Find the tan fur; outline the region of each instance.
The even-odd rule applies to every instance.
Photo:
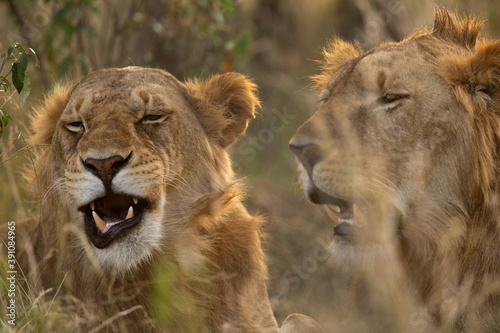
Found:
[[[180,82],[165,71],[135,67],[94,71],[75,84],[62,85],[48,95],[44,105],[37,109],[33,118],[31,142],[38,150],[34,168],[29,171],[28,180],[41,209],[40,216],[17,226],[19,230],[26,228],[31,236],[38,267],[28,264],[28,254],[19,253],[25,273],[38,268],[41,274],[37,288],[42,289],[62,287],[58,295],[71,294],[88,307],[84,311],[92,313],[83,325],[87,329],[93,328],[122,311],[132,311],[107,324],[110,331],[233,332],[276,332],[277,328],[268,300],[266,286],[267,272],[260,244],[260,218],[249,215],[241,202],[241,192],[233,174],[226,148],[244,132],[258,102],[255,85],[243,75],[232,73],[216,76],[207,81]],[[149,202],[141,221],[101,250],[94,246],[85,230],[84,213],[78,210],[106,194],[110,190]],[[103,159],[117,155],[129,158],[114,176],[108,189],[86,164],[89,159]]]
[[[365,227],[353,226],[354,239],[349,241],[341,236],[334,236],[333,256],[345,266],[354,267],[356,262],[373,266],[366,288],[380,291],[380,285],[393,277],[400,303],[393,304],[392,317],[410,331],[498,332],[500,328],[500,232],[499,144],[500,140],[500,40],[477,39],[483,22],[473,17],[459,18],[443,9],[435,9],[434,30],[421,30],[399,43],[388,42],[358,55],[355,48],[337,40],[333,42],[332,53],[326,51],[322,74],[315,77],[322,99],[317,112],[298,129],[291,143],[299,162],[299,171],[304,189],[313,202],[324,203],[318,197],[319,192],[354,203],[356,207],[354,223],[366,222]],[[410,304],[416,307],[399,312]],[[424,309],[417,310],[420,303]]]

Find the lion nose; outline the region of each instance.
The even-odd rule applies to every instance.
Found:
[[[108,158],[100,159],[88,158],[83,161],[86,168],[95,175],[100,178],[107,189],[110,189],[111,185],[111,181],[118,171],[129,161],[131,154],[129,154],[127,158],[123,158],[123,157],[119,155],[115,155]]]
[[[296,144],[291,142],[289,146],[292,151],[296,156],[300,162],[304,167],[309,174],[315,165],[321,160],[322,156],[320,148],[318,145],[312,143],[308,144]]]

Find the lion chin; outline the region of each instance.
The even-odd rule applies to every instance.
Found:
[[[191,80],[181,82],[165,71],[138,67],[92,71],[75,83],[57,86],[33,115],[31,143],[37,151],[34,167],[27,176],[33,194],[40,204],[40,213],[37,217],[18,224],[19,234],[27,234],[18,251],[21,265],[31,280],[33,290],[57,290],[57,297],[69,297],[88,314],[80,327],[86,331],[98,326],[112,332],[124,331],[219,332],[223,330],[242,332],[277,332],[277,326],[270,307],[266,287],[267,272],[260,241],[261,218],[249,214],[241,202],[242,193],[232,171],[227,149],[244,132],[258,105],[255,85],[245,76],[235,73],[217,75],[208,80]]]
[[[457,331],[499,332],[500,293],[498,287],[500,280],[499,178],[500,158],[500,40],[477,40],[482,23],[473,17],[459,18],[443,9],[436,9],[433,31],[423,29],[400,42],[387,42],[364,53],[358,46],[337,39],[325,50],[322,71],[315,79],[320,98],[318,109],[313,116],[298,129],[289,145],[296,156],[301,183],[309,200],[326,211],[333,222],[333,241],[332,252],[339,266],[355,266],[366,274],[367,290],[379,290],[391,280],[397,293],[385,289],[386,300],[399,294],[401,302],[393,304],[393,310],[399,310],[411,305],[399,324],[401,329],[413,331],[412,315],[419,309],[427,316],[418,329],[422,331],[441,329]]]

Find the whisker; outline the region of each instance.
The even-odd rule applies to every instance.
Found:
[[[168,173],[172,173],[174,177],[173,176],[172,180],[177,180],[179,181],[188,188],[192,190],[191,186],[187,180],[179,173],[174,170],[165,168],[164,169],[168,175]],[[164,177],[170,177],[165,175]]]
[[[42,206],[46,201],[46,200],[58,190],[60,190],[67,191],[64,185],[65,176],[63,176],[58,178],[49,185],[46,190],[42,197]]]

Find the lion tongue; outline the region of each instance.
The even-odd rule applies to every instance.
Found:
[[[92,211],[92,215],[96,224],[96,225],[102,233],[106,233],[111,227],[133,217],[134,217],[134,211],[132,206],[130,206],[128,210],[127,214],[124,220],[109,219],[109,218],[104,217],[104,219],[99,216],[95,211]]]

